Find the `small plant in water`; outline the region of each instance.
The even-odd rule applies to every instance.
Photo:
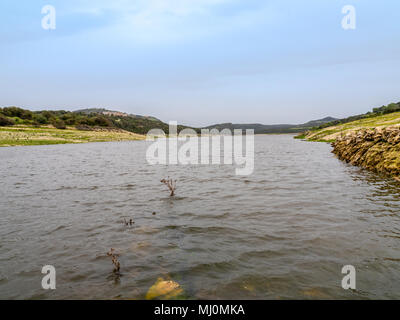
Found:
[[[114,248],[111,248],[107,255],[111,257],[114,268],[113,272],[115,273],[119,273],[120,269],[120,263],[118,259],[118,256],[120,256],[116,253]]]
[[[128,222],[124,217],[124,224],[127,226],[132,226],[132,225],[136,223],[132,220],[134,219],[130,219]]]
[[[162,179],[160,182],[165,184],[169,189],[171,193],[170,192],[170,196],[174,196],[175,195],[176,185],[176,181],[178,180],[173,180],[168,177],[167,179]]]

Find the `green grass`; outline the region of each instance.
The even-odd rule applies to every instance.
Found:
[[[37,140],[39,139],[33,140],[17,140],[19,141],[14,140],[10,140],[2,139],[4,140],[0,140],[0,147],[11,146],[27,146],[42,145],[46,145],[63,144],[74,143],[64,140],[51,140],[53,141],[45,140]]]
[[[396,126],[400,126],[400,112],[395,112],[397,113],[392,113],[369,118],[362,119],[347,123],[312,131],[305,135],[303,134],[301,139],[305,139],[311,141],[317,141],[330,142],[335,140],[339,136],[348,132],[361,130],[368,128],[370,129],[380,127]]]
[[[294,137],[296,139],[305,139],[306,138],[306,134],[300,134]]]

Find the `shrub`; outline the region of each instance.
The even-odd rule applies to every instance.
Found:
[[[34,122],[41,124],[46,124],[48,123],[48,119],[44,116],[40,114],[34,114],[33,119]]]
[[[15,122],[13,120],[6,117],[0,114],[0,126],[11,126],[15,124]]]
[[[51,122],[51,123],[55,128],[60,129],[66,129],[66,126],[64,121],[60,119],[53,119]]]
[[[99,126],[106,127],[112,126],[112,124],[110,120],[104,117],[100,116],[96,117],[95,117],[91,119],[90,119],[93,125]]]
[[[52,112],[48,111],[44,111],[42,112],[41,113],[42,117],[43,116],[48,120],[50,120],[53,116]]]
[[[17,107],[5,107],[7,108],[3,108],[2,112],[5,116],[12,117],[18,117],[22,119],[32,120],[33,114],[31,111],[22,109]]]
[[[2,112],[5,116],[12,117],[21,117],[21,114],[22,116],[24,110],[20,108],[14,107],[6,107],[4,108],[3,108]]]

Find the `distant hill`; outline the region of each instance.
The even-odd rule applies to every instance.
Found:
[[[400,102],[392,103],[375,108],[364,114],[356,115],[341,119],[337,119],[315,126],[310,130],[306,130],[296,137],[300,139],[306,139],[312,141],[333,141],[338,137],[344,134],[362,129],[367,129],[384,128],[390,126],[399,126],[400,122]]]
[[[129,114],[123,112],[99,108],[82,109],[73,112],[61,110],[53,111],[49,110],[37,111],[31,111],[15,107],[0,108],[0,113],[1,117],[0,126],[19,124],[38,126],[50,124],[59,129],[65,129],[67,126],[79,128],[83,130],[90,130],[99,127],[117,128],[139,134],[145,134],[152,129],[162,129],[165,133],[169,133],[169,125],[166,123],[154,117]],[[226,129],[254,129],[256,134],[275,133],[297,133],[337,121],[337,119],[330,117],[322,119],[310,121],[304,124],[297,125],[289,124],[267,125],[257,123],[253,124],[238,124],[226,123],[213,125],[205,128],[208,129],[215,128],[219,130]],[[178,125],[178,131],[192,127]],[[196,132],[200,133],[200,128],[193,128]]]
[[[310,127],[315,127],[326,124],[327,123],[338,120],[337,118],[329,117],[325,117],[325,118],[317,120],[313,120],[308,122],[304,124],[303,125],[303,126]]]
[[[144,116],[132,114],[128,114],[123,112],[105,109],[103,108],[88,108],[90,109],[85,109],[74,111],[75,114],[84,115],[89,117],[98,116],[103,117],[108,120],[111,124],[111,126],[115,127],[135,133],[143,134],[147,134],[148,131],[152,129],[162,129],[165,133],[169,134],[169,125],[154,117],[148,116]],[[191,127],[186,126],[178,125],[178,131]]]
[[[58,129],[65,129],[68,127],[75,127],[76,129],[88,131],[100,128],[116,128],[121,129],[135,133],[145,135],[152,129],[162,129],[165,133],[169,134],[169,125],[156,118],[152,117],[133,115],[117,111],[96,108],[92,109],[85,109],[72,112],[63,110],[54,110],[32,111],[16,107],[0,107],[0,126],[27,125],[37,127],[51,125]],[[178,125],[178,131],[190,127]]]
[[[320,129],[332,126],[340,125],[343,124],[359,120],[372,118],[381,116],[387,114],[398,112],[400,112],[400,102],[396,102],[398,103],[391,103],[387,105],[384,105],[380,107],[373,108],[372,111],[366,112],[368,113],[356,115],[341,119],[337,119],[318,125],[313,129]]]
[[[156,121],[160,121],[160,120],[154,117],[150,116],[146,116],[131,114],[126,113],[118,111],[109,110],[104,108],[86,108],[88,109],[83,109],[74,111],[74,112],[88,115],[91,114],[99,114],[103,115],[110,116],[129,117],[128,116],[136,118],[141,118]]]
[[[218,124],[206,127],[206,129],[210,129],[215,128],[221,130],[226,128],[231,130],[238,129],[243,129],[241,130],[250,129],[254,129],[255,134],[281,133],[296,133],[300,132],[337,120],[336,118],[330,117],[326,117],[326,118],[315,120],[310,121],[306,123],[297,125],[293,124],[286,124],[266,125],[257,123],[253,124],[236,124],[228,123]]]
[[[221,130],[226,128],[231,130],[236,129],[254,129],[256,134],[267,133],[296,133],[326,124],[327,123],[338,119],[331,117],[326,117],[322,119],[313,120],[301,125],[286,124],[271,125],[257,124],[241,124],[223,123],[205,127],[207,129],[215,128]],[[154,121],[153,125],[158,124],[160,128],[167,132],[167,124],[154,117],[129,114],[123,112],[110,110],[103,108],[90,108],[74,111],[77,113],[88,115],[98,114],[109,117],[114,120],[113,122],[117,121],[122,122],[121,128],[135,132],[139,131],[137,127],[132,128],[128,123],[132,123],[132,118],[137,118],[135,119],[145,121],[147,120]],[[149,127],[148,122],[144,127]]]
[[[399,127],[400,123],[400,112],[394,112],[392,113],[382,114],[365,118],[361,118],[353,121],[340,123],[330,126],[322,128],[315,128],[312,130],[300,134],[297,138],[301,139],[305,139],[311,141],[321,141],[332,142],[343,135],[359,131],[363,131],[367,129],[371,130],[375,130],[376,128]]]

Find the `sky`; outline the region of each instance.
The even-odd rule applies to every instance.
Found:
[[[400,101],[400,1],[396,0],[196,0],[68,0],[0,0],[0,106],[17,106],[33,110],[54,109],[75,110],[85,108],[104,108],[136,114],[154,116],[164,121],[177,121],[181,124],[200,126],[229,122],[274,124],[281,123],[301,123],[328,116],[343,117],[367,112],[373,108]],[[42,7],[51,4],[56,10],[56,29],[42,29]],[[342,26],[344,5],[353,5],[356,11],[356,28],[344,30]]]

